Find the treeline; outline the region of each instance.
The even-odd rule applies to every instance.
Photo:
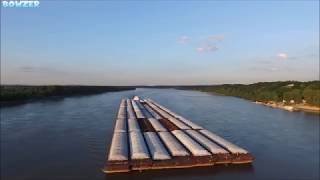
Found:
[[[217,94],[239,97],[254,101],[268,102],[269,101],[282,102],[284,99],[288,104],[292,99],[296,103],[300,103],[305,102],[308,104],[313,105],[320,106],[320,81],[301,82],[293,81],[283,81],[281,82],[261,82],[247,85],[239,84],[226,84],[222,85],[200,86],[181,86],[178,88],[187,89],[199,90],[201,91],[219,93]]]
[[[74,96],[77,95],[86,95],[95,94],[114,91],[130,90],[135,89],[134,87],[114,86],[54,86],[31,86],[9,85],[1,85],[0,97],[0,101],[4,102],[5,101],[16,101],[33,99],[37,99],[49,97]]]

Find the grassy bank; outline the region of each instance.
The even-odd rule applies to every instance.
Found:
[[[242,84],[229,84],[217,85],[195,86],[181,86],[177,88],[182,89],[191,90],[195,90],[229,96],[233,96],[238,97],[257,102],[274,107],[285,107],[282,109],[291,109],[287,106],[292,106],[294,110],[298,110],[305,111],[309,110],[319,109],[320,105],[320,81],[301,82],[295,81],[284,81],[280,82],[262,82],[251,84],[246,85]]]
[[[86,95],[102,93],[107,92],[121,91],[126,90],[131,90],[135,89],[134,87],[114,86],[32,86],[10,85],[1,85],[0,98],[0,102],[4,103],[7,102],[20,101],[31,100],[42,99],[50,97],[64,97],[69,96]]]

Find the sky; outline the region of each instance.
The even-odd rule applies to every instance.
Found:
[[[60,85],[70,84],[75,85],[185,85],[202,84],[251,83],[263,81],[277,81],[290,80],[307,81],[319,79],[319,1],[210,1],[70,1],[50,1],[40,0],[40,8],[7,8],[1,7],[1,84],[47,85],[51,84]]]

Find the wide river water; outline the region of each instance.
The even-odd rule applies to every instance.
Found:
[[[13,180],[80,179],[96,180],[111,179],[184,179],[199,179],[203,180],[210,179],[319,179],[319,116],[300,112],[288,112],[283,110],[270,108],[237,98],[212,95],[200,92],[169,89],[139,89],[132,91],[106,93],[97,95],[85,96],[35,102],[11,107],[2,107],[1,112],[1,180]],[[252,165],[237,165],[227,166],[223,165],[201,168],[149,171],[115,175],[104,175],[101,170],[106,159],[106,155],[112,136],[116,113],[118,109],[121,98],[131,97],[135,95],[151,98],[174,111],[251,152],[257,158]]]

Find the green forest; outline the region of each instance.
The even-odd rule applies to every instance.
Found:
[[[154,86],[154,88],[173,88],[189,90],[195,90],[214,93],[222,95],[233,96],[255,101],[266,102],[272,101],[277,102],[281,102],[284,100],[288,103],[293,100],[297,103],[302,103],[303,99],[308,104],[318,106],[320,106],[320,81],[301,82],[295,81],[280,81],[278,82],[261,82],[247,85],[241,84],[206,85],[194,86]],[[130,90],[135,89],[135,87],[117,86],[31,86],[9,85],[1,85],[0,101],[4,102],[7,101],[15,101],[44,98],[49,97],[71,96],[80,95],[87,95],[115,91]],[[146,88],[150,88],[150,86],[140,86]]]
[[[183,89],[189,89],[216,93],[222,95],[232,96],[239,97],[254,101],[266,102],[270,101],[281,102],[284,100],[289,103],[291,99],[298,103],[302,103],[304,99],[307,104],[318,106],[320,106],[320,81],[301,82],[295,81],[280,81],[278,82],[262,82],[251,84],[246,85],[240,84],[229,84],[219,85],[197,86],[182,86],[178,88]]]
[[[129,90],[134,89],[133,87],[129,87],[119,86],[121,87],[113,86],[53,86],[31,86],[9,85],[1,85],[1,92],[0,101],[4,102],[5,101],[16,101],[33,99],[37,99],[49,97],[73,96],[78,95],[85,95],[101,93],[115,91]]]

